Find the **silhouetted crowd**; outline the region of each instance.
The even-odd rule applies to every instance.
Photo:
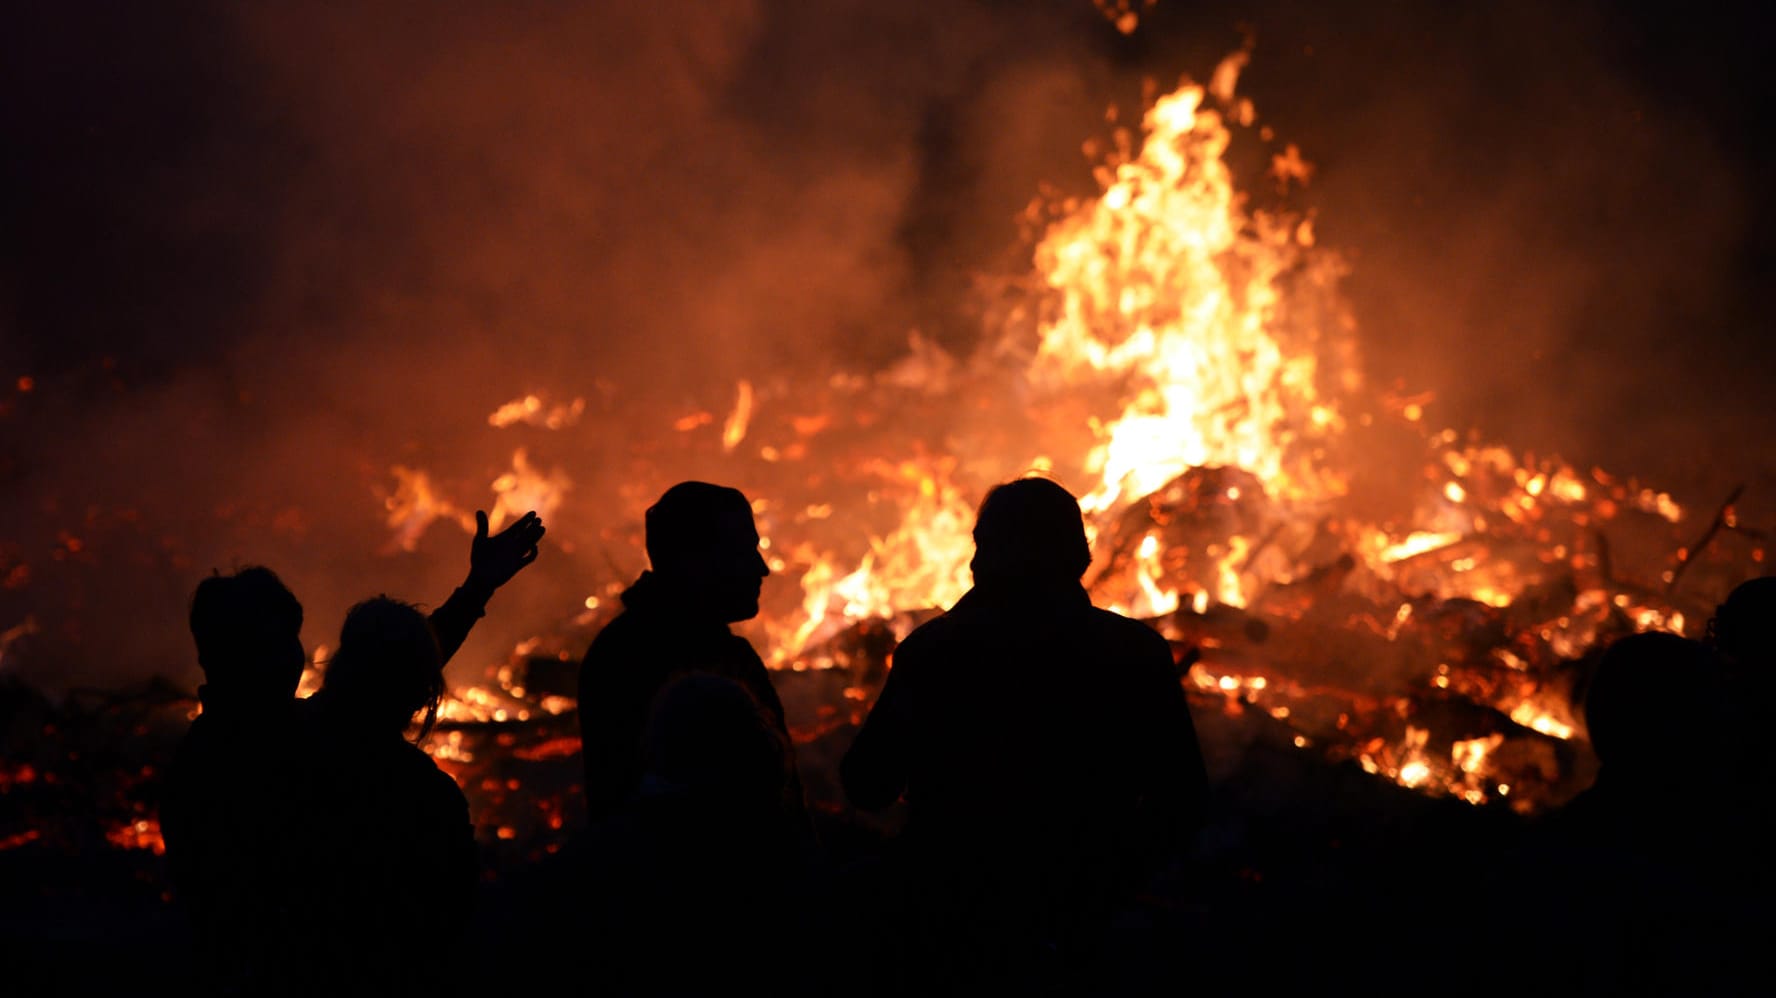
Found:
[[[1093,606],[1081,583],[1091,558],[1077,500],[1049,479],[1025,478],[993,488],[976,516],[972,590],[898,644],[885,684],[839,768],[846,798],[863,812],[906,806],[901,831],[878,848],[837,860],[811,818],[780,698],[758,652],[729,626],[757,615],[766,567],[748,499],[735,489],[693,481],[673,486],[646,512],[647,569],[585,653],[578,700],[590,828],[552,896],[570,918],[553,943],[578,991],[600,995],[831,994],[831,961],[846,961],[847,994],[1088,994],[1188,990],[1187,982],[1139,980],[1124,917],[1153,882],[1186,861],[1209,800],[1204,762],[1170,645],[1148,626]],[[499,589],[536,558],[545,528],[533,513],[494,535],[480,513],[466,580],[432,613],[382,595],[351,608],[318,693],[300,700],[302,605],[267,568],[205,578],[193,596],[190,622],[203,672],[202,710],[178,751],[161,814],[171,868],[195,935],[194,974],[207,994],[434,994],[470,988],[459,959],[481,875],[466,801],[458,786],[417,745],[437,718],[445,666]],[[1583,695],[1587,726],[1602,767],[1596,785],[1546,820],[1498,869],[1496,899],[1520,931],[1580,939],[1575,955],[1531,990],[1581,994],[1734,992],[1743,988],[1769,926],[1766,802],[1772,748],[1755,724],[1776,667],[1776,577],[1744,584],[1719,609],[1706,644],[1660,633],[1623,637],[1604,652]]]

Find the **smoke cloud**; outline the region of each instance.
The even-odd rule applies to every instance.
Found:
[[[209,569],[264,562],[281,572],[309,608],[308,642],[329,642],[346,605],[375,591],[440,601],[466,566],[466,538],[440,523],[413,552],[391,551],[379,501],[395,464],[432,470],[445,494],[484,507],[515,446],[572,480],[544,559],[499,600],[463,657],[480,662],[572,613],[621,551],[609,532],[686,469],[664,461],[639,477],[624,435],[732,403],[735,382],[835,370],[873,370],[898,357],[915,327],[960,352],[979,334],[964,301],[974,275],[1018,268],[1016,215],[1043,183],[1089,192],[1081,141],[1101,132],[1108,103],[1131,112],[1143,78],[1203,77],[1251,29],[1258,47],[1241,91],[1319,169],[1306,193],[1325,242],[1346,250],[1370,382],[1436,390],[1433,419],[1688,487],[1714,488],[1708,467],[1770,465],[1740,452],[1772,365],[1746,334],[1746,235],[1767,212],[1748,160],[1680,91],[1645,77],[1637,32],[1595,11],[1402,12],[1390,4],[1333,15],[1312,4],[1158,5],[1126,39],[1084,2],[779,3],[735,0],[672,13],[654,5],[200,4],[149,13],[71,6],[31,13],[4,43],[5,126],[22,140],[5,166],[8,248],[0,274],[1,462],[0,633],[30,617],[38,632],[16,641],[2,668],[48,688],[197,676],[182,627],[189,590]],[[525,392],[589,402],[579,434],[488,427],[487,413]]]

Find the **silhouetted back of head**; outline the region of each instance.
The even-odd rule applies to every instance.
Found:
[[[745,687],[727,678],[697,672],[675,681],[661,692],[654,705],[645,737],[647,770],[659,779],[697,794],[762,803],[774,802],[785,780],[787,749],[765,710]]]
[[[1673,634],[1649,632],[1621,637],[1605,651],[1585,692],[1584,714],[1592,745],[1601,763],[1613,769],[1637,774],[1678,769],[1685,753],[1695,751],[1702,715],[1699,691],[1713,675],[1714,661],[1705,645]]]
[[[299,640],[304,611],[296,598],[270,569],[254,565],[229,575],[213,575],[198,584],[191,601],[189,624],[207,681],[215,690],[233,696],[260,699],[291,698],[295,693],[306,658]]]
[[[376,729],[405,730],[417,713],[424,711],[421,735],[431,730],[444,690],[441,653],[426,616],[414,605],[381,596],[359,603],[349,611],[342,629],[338,649],[328,665],[323,688],[328,703],[356,723]]]
[[[1089,566],[1091,557],[1078,500],[1058,484],[1045,478],[1030,477],[1002,484],[991,490],[982,502],[973,532],[976,550],[971,566],[977,582],[1077,582]]]
[[[1712,639],[1720,654],[1737,666],[1758,669],[1776,669],[1776,576],[1753,579],[1738,585],[1717,609],[1711,624]]]

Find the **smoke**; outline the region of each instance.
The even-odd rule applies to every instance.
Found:
[[[414,553],[390,553],[378,498],[393,464],[430,469],[459,504],[487,506],[516,445],[575,483],[551,529],[552,551],[497,601],[462,658],[483,662],[576,609],[606,565],[634,558],[611,534],[686,467],[660,462],[639,477],[626,434],[656,432],[687,411],[729,406],[736,381],[783,382],[785,373],[876,369],[899,354],[914,327],[961,351],[979,334],[962,305],[976,273],[1017,269],[1015,216],[1043,182],[1089,191],[1081,145],[1113,101],[1132,111],[1141,78],[1204,77],[1250,25],[1258,47],[1244,84],[1264,121],[1320,166],[1307,195],[1326,242],[1348,249],[1370,380],[1438,391],[1431,418],[1651,476],[1691,474],[1697,429],[1744,417],[1769,368],[1694,349],[1674,329],[1723,345],[1745,292],[1733,283],[1752,179],[1712,126],[1634,74],[1620,30],[1597,11],[1412,12],[1391,4],[1333,14],[1311,4],[1158,5],[1131,39],[1079,2],[788,3],[734,0],[682,12],[644,4],[199,4],[146,13],[72,7],[34,12],[5,43],[6,126],[29,152],[4,165],[12,237],[0,276],[0,365],[37,380],[2,413],[0,577],[26,564],[30,579],[0,592],[0,632],[30,614],[43,628],[2,667],[53,689],[161,674],[194,683],[182,618],[189,590],[207,570],[263,561],[281,572],[309,608],[308,642],[329,642],[346,605],[374,591],[438,602],[466,567],[466,538],[437,524]],[[489,429],[487,413],[527,391],[588,402],[580,433]]]
[[[660,481],[636,480],[625,436],[658,434],[684,412],[730,405],[737,380],[877,366],[903,349],[910,328],[954,310],[953,246],[1009,245],[1033,176],[1079,169],[1074,144],[1038,147],[1084,100],[1018,108],[991,147],[932,153],[932,143],[959,143],[951,113],[990,131],[977,112],[1015,97],[983,82],[1078,78],[1097,54],[1067,41],[1079,28],[1114,36],[1088,9],[997,10],[993,4],[883,5],[860,1],[816,7],[742,2],[698,6],[696,17],[671,16],[644,5],[231,5],[158,20],[85,10],[32,25],[47,54],[18,53],[30,90],[80,85],[15,113],[46,158],[21,168],[40,197],[31,229],[59,249],[58,267],[20,254],[7,285],[21,300],[5,360],[43,385],[7,422],[14,486],[3,511],[21,539],[6,556],[32,573],[0,610],[56,620],[7,665],[55,689],[161,673],[194,681],[182,629],[185,594],[206,571],[262,561],[283,573],[308,607],[307,641],[326,644],[343,608],[373,589],[436,602],[461,575],[467,541],[443,523],[410,555],[388,552],[377,496],[395,463],[430,470],[460,506],[492,506],[487,483],[509,467],[515,445],[575,483],[551,533],[603,572],[610,532],[685,469],[653,468]],[[527,572],[463,655],[483,660],[572,613],[593,585],[570,556]],[[573,450],[540,430],[491,431],[486,414],[525,392],[590,402]],[[124,635],[124,660],[94,644]],[[1022,31],[1029,47],[1005,49],[1006,29]],[[65,180],[55,160],[74,162],[87,175]]]
[[[1604,5],[1373,5],[1363,8],[1279,4],[1259,29],[1259,52],[1243,84],[1268,122],[1320,167],[1309,190],[1324,242],[1345,250],[1354,264],[1349,283],[1371,381],[1437,393],[1428,418],[1442,425],[1631,474],[1710,501],[1770,463],[1771,420],[1760,402],[1776,368],[1764,337],[1756,257],[1771,205],[1762,181],[1769,154],[1746,145],[1741,117],[1771,82],[1745,69],[1758,61],[1731,26],[1627,16]],[[1769,480],[1762,503],[1776,514]]]

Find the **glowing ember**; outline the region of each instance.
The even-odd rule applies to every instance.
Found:
[[[1513,721],[1547,735],[1564,740],[1572,737],[1574,733],[1573,727],[1536,708],[1533,704],[1525,703],[1513,710],[1510,715]]]
[[[548,405],[539,395],[531,394],[502,405],[488,417],[489,424],[495,427],[502,428],[523,424],[555,430],[574,425],[584,412],[586,404],[584,398],[575,398],[566,404]]]
[[[163,855],[166,851],[158,819],[151,816],[139,818],[116,826],[108,830],[106,834],[107,841],[119,848],[151,851],[156,855]]]

